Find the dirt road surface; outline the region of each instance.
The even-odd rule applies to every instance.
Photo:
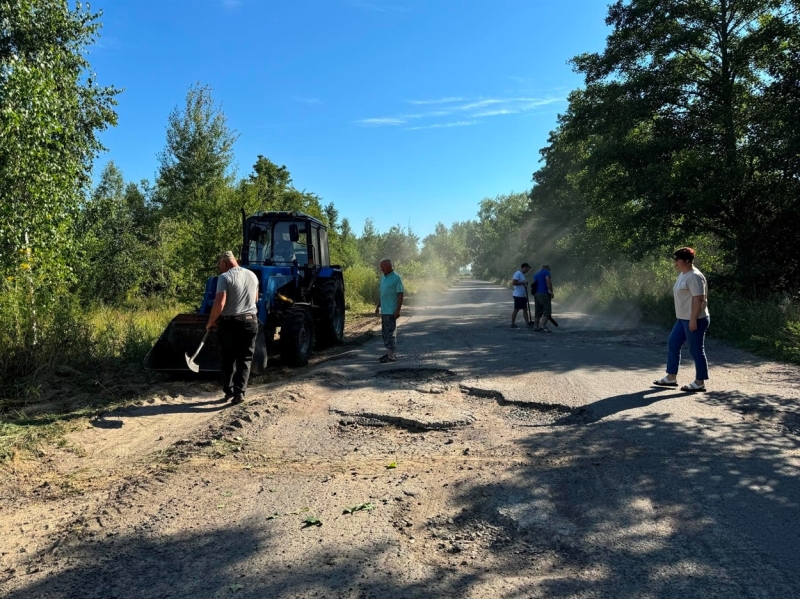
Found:
[[[709,340],[710,392],[693,395],[650,386],[663,373],[667,332],[626,319],[560,313],[560,327],[551,335],[509,328],[510,292],[482,281],[463,281],[450,290],[410,309],[399,325],[399,361],[381,366],[380,336],[290,374],[256,380],[245,405],[226,408],[213,382],[164,381],[138,406],[100,416],[37,464],[17,464],[2,479],[0,502],[0,594],[8,599],[61,598],[280,598],[540,597],[577,598],[800,597],[800,373],[797,368],[769,362]],[[688,358],[679,379],[690,382],[694,371]]]

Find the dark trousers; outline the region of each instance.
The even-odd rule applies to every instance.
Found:
[[[224,317],[219,320],[218,335],[222,357],[221,373],[223,389],[227,395],[239,396],[244,397],[246,390],[258,332],[258,322],[255,315],[241,315],[243,316]]]

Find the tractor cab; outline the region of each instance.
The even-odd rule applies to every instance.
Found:
[[[329,259],[327,229],[323,223],[312,217],[298,212],[273,212],[258,214],[250,217],[244,221],[245,241],[242,250],[241,264],[273,266],[278,265],[295,266],[303,268],[312,268],[329,266]]]

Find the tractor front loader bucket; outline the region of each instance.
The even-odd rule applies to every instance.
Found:
[[[179,314],[173,319],[143,361],[145,370],[169,372],[174,371],[180,371],[191,372],[187,366],[186,353],[190,356],[196,351],[206,331],[205,327],[208,321],[208,315],[198,314]],[[221,362],[219,346],[216,331],[212,331],[201,351],[195,360],[201,372],[218,372],[221,368]]]

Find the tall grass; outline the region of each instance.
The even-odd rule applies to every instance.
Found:
[[[134,374],[141,368],[129,368],[133,364],[140,365],[142,360],[173,316],[187,308],[176,304],[149,300],[118,308],[100,307],[85,309],[66,297],[49,311],[39,311],[32,320],[33,312],[13,305],[19,298],[7,293],[0,295],[3,307],[0,311],[0,448],[0,462],[21,454],[35,454],[42,442],[54,442],[78,422],[96,411],[131,399],[142,380]]]
[[[65,297],[50,310],[35,314],[12,308],[19,299],[10,294],[2,294],[0,298],[4,307],[0,314],[0,410],[27,405],[38,400],[44,384],[54,372],[68,368],[98,371],[117,367],[126,362],[140,362],[173,316],[185,307],[172,303],[149,301],[116,308],[104,307],[85,308],[69,297]]]
[[[709,309],[712,317],[708,335],[721,339],[763,356],[800,364],[800,298],[785,294],[757,300],[727,291],[716,291],[712,286],[709,291]],[[560,287],[560,296],[567,299],[567,303],[589,311],[602,312],[617,310],[622,306],[637,306],[644,321],[671,327],[675,319],[674,306],[671,289],[676,274],[664,268],[657,269],[647,264],[639,264],[621,270],[609,269],[592,282],[579,284],[574,282]]]
[[[352,314],[361,314],[372,311],[376,303],[380,278],[377,270],[363,265],[354,265],[344,270],[345,296],[346,309]]]

